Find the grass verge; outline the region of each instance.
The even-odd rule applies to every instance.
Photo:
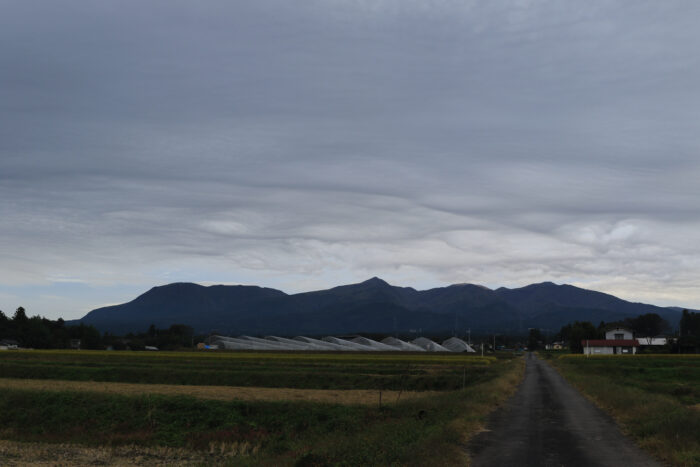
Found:
[[[551,361],[570,382],[600,407],[612,415],[626,433],[636,440],[639,445],[654,456],[669,464],[679,466],[700,466],[700,411],[691,403],[694,399],[684,391],[677,394],[660,392],[659,388],[674,385],[681,387],[687,383],[688,377],[692,381],[699,369],[700,359],[662,358],[663,365],[659,365],[659,359],[642,356],[622,356],[618,357],[592,357],[588,359],[577,357],[562,357]],[[658,374],[667,375],[663,385],[651,384],[659,379],[653,369],[658,366]]]

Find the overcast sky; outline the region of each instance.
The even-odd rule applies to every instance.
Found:
[[[393,284],[421,289],[461,282],[513,287],[544,281],[576,284],[636,301],[700,308],[700,1],[468,1],[464,0],[174,1],[0,1],[0,309],[9,315],[21,304],[33,316],[76,318],[101,305],[128,301],[154,286],[177,281],[258,284],[296,293],[380,276]]]

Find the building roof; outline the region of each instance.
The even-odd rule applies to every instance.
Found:
[[[606,340],[581,340],[581,344],[585,347],[587,346],[592,347],[636,347],[640,345],[636,339],[608,339]]]

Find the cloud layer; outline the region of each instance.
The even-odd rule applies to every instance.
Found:
[[[0,22],[0,261],[0,308],[7,313],[20,305],[49,317],[76,317],[105,302],[126,300],[154,285],[174,281],[257,283],[293,292],[336,285],[378,275],[396,284],[421,288],[459,282],[514,286],[545,280],[574,283],[640,301],[700,307],[700,184],[700,92],[699,32],[695,24],[700,8],[696,2],[595,1],[575,4],[543,1],[460,2],[454,1],[183,2],[170,0],[142,2],[6,2]]]

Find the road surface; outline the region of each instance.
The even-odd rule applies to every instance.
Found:
[[[534,466],[661,466],[640,450],[622,434],[612,419],[597,408],[568,383],[548,364],[532,353],[528,353],[524,380],[516,393],[506,405],[494,413],[488,424],[488,430],[475,437],[468,447],[475,467]]]

